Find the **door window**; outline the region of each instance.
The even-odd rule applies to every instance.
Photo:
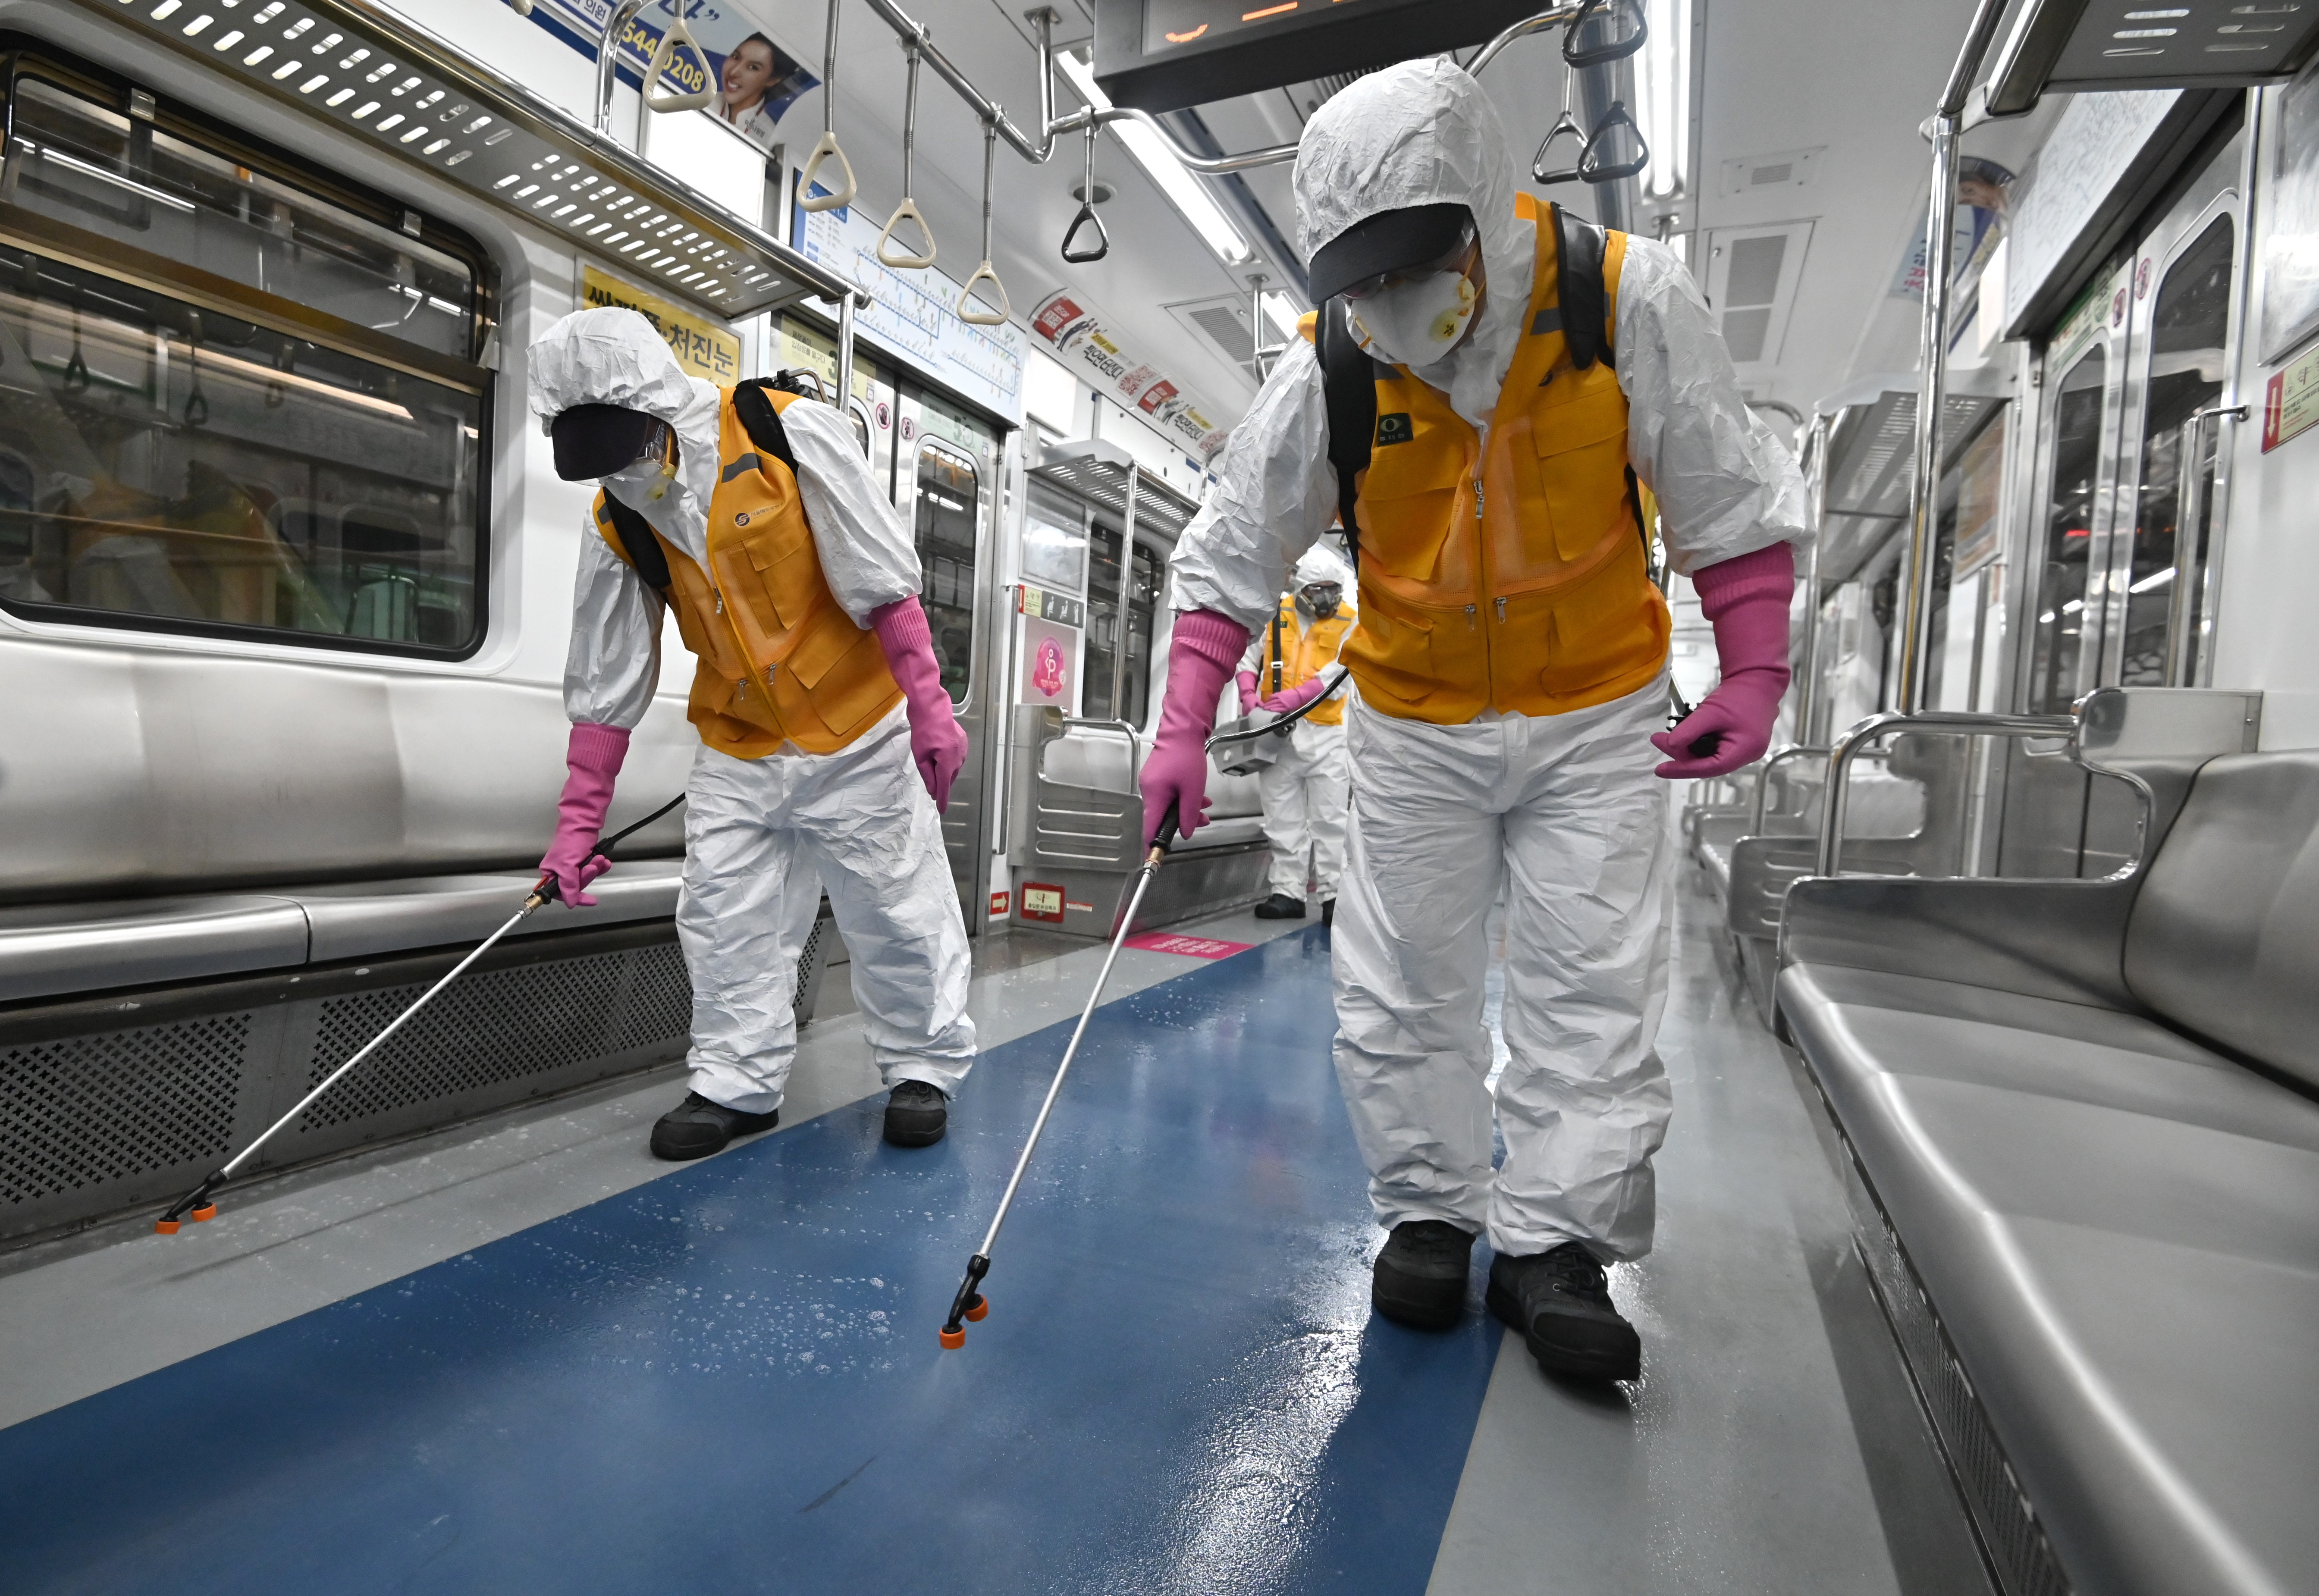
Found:
[[[2154,304],[2136,513],[2125,591],[2122,682],[2128,685],[2184,685],[2195,681],[2206,564],[2208,558],[2217,429],[2211,419],[2193,428],[2189,419],[2219,401],[2225,379],[2225,346],[2233,275],[2234,224],[2228,215],[2218,217],[2166,274]],[[2197,517],[2197,525],[2181,524],[2186,497]],[[2183,459],[2186,440],[2197,449],[2196,459]]]
[[[1121,535],[1116,529],[1096,526],[1090,534],[1087,585],[1087,612],[1082,695],[1084,716],[1096,719],[1125,718],[1118,709],[1114,681],[1118,668],[1122,590]]]
[[[2098,462],[2107,356],[2098,344],[2081,356],[2062,379],[2055,398],[2048,506],[2036,618],[2033,629],[2028,706],[2030,712],[2065,713],[2075,699],[2085,623],[2088,569]]]
[[[955,705],[965,702],[970,676],[979,482],[974,463],[960,453],[932,442],[920,448],[916,476],[915,541],[922,569],[922,602],[930,623],[942,682]]]

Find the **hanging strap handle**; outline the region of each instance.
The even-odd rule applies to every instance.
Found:
[[[840,0],[828,0],[822,92],[825,128],[799,178],[799,210],[817,213],[842,209],[850,204],[857,191],[854,175],[834,133],[834,111],[836,90]],[[824,160],[835,155],[844,176],[842,189],[831,189],[817,196],[810,194]]]
[[[930,227],[912,198],[906,196],[898,206],[879,236],[875,254],[880,264],[894,269],[918,269],[932,266],[935,260],[938,248],[932,237]],[[915,221],[919,227],[925,242],[923,254],[915,254],[891,244],[896,229],[906,221]]]
[[[1629,57],[1641,50],[1649,32],[1639,0],[1585,0],[1565,31],[1562,51],[1566,63],[1575,68],[1605,64]],[[1577,42],[1589,23],[1604,9],[1613,20],[1622,7],[1631,15],[1635,29],[1629,36],[1592,48],[1579,48]]]
[[[1096,212],[1094,172],[1094,154],[1101,125],[1091,116],[1086,127],[1081,206],[1070,224],[1061,243],[1061,259],[1069,264],[1088,264],[1106,257],[1110,246],[1107,231]],[[1092,222],[1096,239],[1092,248],[1075,248],[1073,241],[1081,230]]]
[[[963,285],[955,311],[961,321],[977,326],[1000,326],[1011,319],[1011,306],[1002,282],[994,270],[990,257],[991,249],[996,123],[987,119],[984,123],[985,149],[982,215],[982,257],[976,269]],[[974,298],[977,284],[987,280],[997,294],[998,309],[992,311]]]
[[[1577,176],[1588,184],[1602,184],[1637,176],[1647,167],[1650,152],[1640,129],[1627,110],[1623,101],[1614,101],[1589,137],[1578,162]],[[1622,126],[1633,134],[1638,152],[1631,160],[1606,165],[1600,158],[1610,136]]]
[[[1566,106],[1542,140],[1534,158],[1531,169],[1534,180],[1542,185],[1555,185],[1581,180],[1581,166],[1588,140],[1586,131]],[[1572,158],[1572,164],[1564,167],[1549,168],[1547,164],[1548,150],[1557,140],[1566,137],[1575,140],[1579,147]]]
[[[663,35],[649,61],[643,84],[643,100],[648,109],[656,113],[669,113],[708,107],[716,97],[714,77],[709,72],[707,56],[689,31],[680,9]],[[701,91],[663,95],[657,92],[657,85],[673,61],[675,47],[681,42],[690,49],[702,64],[705,86]]]

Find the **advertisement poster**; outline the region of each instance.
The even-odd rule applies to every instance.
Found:
[[[1051,347],[1056,357],[1119,404],[1137,408],[1191,455],[1205,460],[1220,449],[1227,436],[1186,388],[1135,353],[1116,330],[1116,325],[1075,291],[1059,291],[1043,300],[1030,316],[1032,331]]]
[[[588,308],[619,307],[636,311],[651,321],[666,340],[687,374],[721,386],[735,383],[741,377],[741,340],[735,333],[621,282],[590,265],[583,267],[582,299]]]
[[[855,317],[856,336],[911,363],[974,402],[1018,427],[1024,420],[1024,370],[1029,345],[1021,328],[1012,322],[990,328],[966,323],[955,313],[961,284],[938,267],[898,270],[883,266],[875,254],[884,216],[870,216],[860,200],[854,205],[811,213],[792,203],[791,247],[869,290],[876,302]],[[815,185],[811,194],[828,192]]]
[[[1018,701],[1028,705],[1057,707],[1069,715],[1076,707],[1076,696],[1073,684],[1073,663],[1079,641],[1075,630],[1026,616],[1022,620],[1021,656],[1024,665]]]
[[[679,3],[685,5],[684,24],[699,48],[699,54],[678,48],[667,71],[669,83],[679,92],[698,93],[713,79],[719,97],[706,111],[765,149],[772,147],[782,114],[801,97],[818,86],[819,77],[728,0],[654,0],[629,25],[619,44],[620,76],[633,86],[639,83]],[[614,0],[536,0],[531,20],[593,60]]]

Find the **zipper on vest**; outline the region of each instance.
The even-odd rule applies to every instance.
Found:
[[[1478,473],[1474,480],[1474,489],[1475,504],[1475,518],[1478,522],[1484,518],[1484,496],[1483,481]]]
[[[1469,604],[1465,607],[1465,613],[1469,632],[1476,630],[1476,622],[1477,606],[1474,604]]]
[[[1507,600],[1503,597],[1499,597],[1494,600],[1497,620],[1500,625],[1504,624],[1506,618],[1506,607]]]
[[[716,613],[721,617],[725,612],[725,607],[721,593],[721,589],[712,583],[712,592],[715,601]]]

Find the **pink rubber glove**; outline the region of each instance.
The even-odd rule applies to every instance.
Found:
[[[1177,615],[1170,645],[1160,729],[1138,780],[1144,804],[1143,837],[1155,842],[1171,806],[1177,810],[1179,834],[1187,839],[1205,820],[1207,762],[1204,744],[1213,727],[1222,690],[1250,640],[1246,627],[1214,611],[1199,610]]]
[[[1768,747],[1778,707],[1789,683],[1789,611],[1794,586],[1793,548],[1784,542],[1704,568],[1692,577],[1705,616],[1714,627],[1721,682],[1694,711],[1671,730],[1654,735],[1649,741],[1671,758],[1655,771],[1663,779],[1696,779],[1728,774],[1762,756]]]
[[[610,868],[611,861],[590,853],[598,840],[631,738],[628,728],[583,723],[572,726],[567,748],[568,774],[557,806],[558,818],[555,834],[539,867],[554,878],[560,900],[570,907],[593,906],[597,901],[584,891],[588,883]]]
[[[942,686],[929,626],[918,597],[913,596],[880,607],[870,615],[870,629],[876,635],[891,672],[905,693],[913,758],[939,813],[945,810],[952,782],[968,755],[968,739],[957,721],[948,692]]]
[[[1242,716],[1252,713],[1258,706],[1259,699],[1259,678],[1253,671],[1243,670],[1238,672],[1237,682]]]
[[[1262,700],[1258,707],[1268,713],[1282,715],[1292,713],[1322,695],[1328,686],[1328,681],[1323,675],[1316,674],[1299,686]]]

